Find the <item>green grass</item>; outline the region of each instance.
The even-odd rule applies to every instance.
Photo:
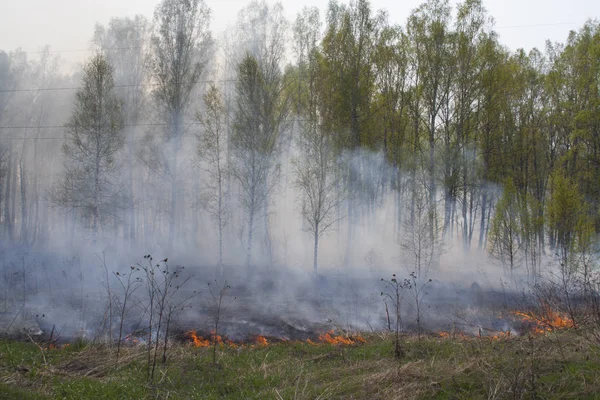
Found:
[[[348,346],[312,345],[301,343],[279,343],[261,347],[236,349],[225,347],[218,352],[218,364],[212,365],[212,349],[196,348],[183,344],[171,346],[167,365],[158,367],[154,381],[150,383],[147,378],[146,354],[143,347],[126,347],[117,365],[115,358],[115,349],[105,346],[81,345],[60,349],[43,351],[32,343],[0,341],[0,399],[326,399],[529,399],[533,398],[554,399],[600,399],[600,368],[598,347],[573,333],[563,332],[544,337],[504,339],[500,340],[478,339],[404,338],[405,359],[394,361],[392,336],[386,335],[369,335],[366,344]]]

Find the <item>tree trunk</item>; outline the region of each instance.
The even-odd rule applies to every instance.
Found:
[[[482,250],[484,246],[485,229],[486,221],[487,203],[488,199],[487,198],[487,190],[484,186],[482,195],[481,214],[480,228],[478,248],[480,250]]]
[[[219,166],[218,175],[219,192],[218,205],[218,216],[219,244],[219,257],[218,262],[220,275],[223,276],[224,271],[223,266],[223,208],[222,181],[221,172]]]
[[[6,173],[5,185],[4,194],[4,211],[3,209],[6,238],[8,240],[12,238],[12,218],[10,212],[11,187],[12,171],[12,165],[11,154],[7,158],[6,166],[7,164]]]
[[[28,222],[29,220],[28,215],[28,211],[26,191],[26,177],[23,159],[23,154],[20,161],[19,169],[20,175],[20,180],[21,214],[21,227],[20,225],[21,242],[26,245],[28,241]]]
[[[168,247],[169,251],[173,251],[173,247],[175,232],[176,210],[177,183],[175,170],[171,172],[170,202],[169,225],[169,230]],[[172,162],[175,163],[175,157],[173,157]],[[172,167],[175,168],[174,164]]]
[[[92,231],[94,243],[97,238],[98,227],[99,211],[99,207],[98,205],[99,201],[100,181],[99,183],[100,175],[100,161],[99,148],[96,156],[96,160],[94,180],[94,199],[92,219]]]
[[[31,240],[31,244],[34,244],[36,241],[39,233],[42,229],[41,227],[40,216],[39,207],[40,209],[39,188],[39,181],[38,174],[34,172],[32,180],[33,179],[32,185],[33,187],[33,213],[31,234],[32,234]],[[39,171],[38,157],[38,142],[37,138],[34,142],[34,159],[33,159],[35,171]]]
[[[173,135],[171,138],[172,153],[170,163],[171,187],[169,223],[169,232],[168,245],[169,251],[173,251],[173,247],[177,218],[177,196],[178,192],[177,175],[177,163],[179,150],[181,146],[181,133],[182,125],[181,127],[182,114],[181,110],[177,110],[173,118]]]
[[[314,250],[313,267],[315,275],[317,274],[318,262],[318,253],[319,233],[319,224],[317,224],[315,228],[314,237]]]
[[[252,200],[250,211],[248,229],[247,245],[246,262],[246,266],[249,268],[251,265],[252,242],[253,236],[254,214],[254,201]]]
[[[135,240],[136,232],[135,203],[134,205],[134,183],[133,164],[134,157],[133,140],[133,136],[134,132],[132,127],[129,133],[128,156],[128,169],[127,173],[128,191],[128,197],[127,201],[128,203],[127,211],[128,217],[128,232],[126,232],[126,236],[129,240],[133,242]]]
[[[11,183],[12,189],[10,199],[10,214],[11,218],[10,223],[11,233],[10,237],[13,241],[15,238],[16,208],[17,186],[17,162],[16,157],[13,157],[12,166],[11,165],[12,175],[12,185]]]

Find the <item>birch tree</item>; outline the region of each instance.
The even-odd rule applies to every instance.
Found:
[[[156,85],[153,93],[159,114],[165,125],[164,133],[167,146],[167,155],[163,165],[170,184],[169,209],[169,247],[172,247],[176,229],[178,204],[176,199],[184,197],[180,194],[183,189],[179,183],[180,157],[184,132],[184,118],[191,102],[191,95],[203,72],[208,61],[211,39],[209,28],[210,10],[202,0],[163,0],[156,8],[154,16],[155,32],[152,36],[151,43],[152,54],[151,59],[152,76]]]
[[[118,92],[123,101],[122,108],[125,125],[125,148],[123,154],[125,168],[124,181],[127,191],[127,207],[125,211],[125,237],[134,240],[136,236],[136,228],[138,224],[135,207],[136,199],[140,195],[136,193],[135,158],[136,144],[135,135],[139,130],[138,124],[143,120],[148,101],[146,89],[144,85],[147,81],[148,69],[148,50],[150,34],[150,25],[148,20],[139,14],[132,18],[112,18],[107,27],[96,25],[93,41],[104,53],[114,69],[114,77],[116,85],[120,86]]]
[[[68,132],[63,148],[65,159],[65,171],[62,179],[52,193],[52,200],[60,207],[76,211],[87,228],[96,236],[100,228],[108,221],[118,217],[118,211],[124,202],[124,191],[117,178],[118,167],[115,160],[124,143],[123,130],[123,117],[121,111],[121,103],[114,95],[113,70],[104,56],[98,54],[87,63],[83,70],[82,88],[77,92],[74,112],[68,124]]]
[[[212,85],[204,97],[205,113],[197,113],[197,118],[201,125],[202,131],[198,137],[197,154],[200,162],[207,174],[204,189],[201,195],[200,205],[211,217],[216,223],[218,231],[218,264],[221,275],[223,271],[223,230],[226,224],[229,211],[226,200],[227,181],[229,174],[227,163],[227,141],[228,137],[226,127],[226,110],[220,93],[216,86]]]
[[[313,237],[313,270],[317,273],[319,242],[320,238],[333,228],[335,223],[341,218],[336,212],[344,198],[341,179],[344,170],[338,167],[338,160],[334,137],[323,128],[319,113],[319,94],[318,87],[320,83],[318,44],[320,25],[318,10],[306,8],[298,17],[294,26],[295,47],[299,59],[298,72],[298,97],[297,111],[300,121],[299,125],[300,133],[297,140],[298,155],[293,161],[295,177],[294,184],[299,193],[300,211],[305,228]]]
[[[277,160],[280,130],[285,119],[287,107],[287,102],[282,96],[282,78],[267,81],[256,59],[249,54],[239,65],[236,86],[237,91],[232,140],[232,149],[234,157],[232,172],[234,178],[240,185],[240,202],[246,215],[247,231],[246,265],[250,267],[252,260],[253,235],[259,211],[266,208],[271,194],[276,185],[279,172],[279,165]]]

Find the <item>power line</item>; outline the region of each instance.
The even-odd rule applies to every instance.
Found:
[[[561,23],[543,23],[539,24],[519,25],[518,25],[495,26],[494,29],[507,29],[518,28],[539,27],[559,26],[564,25],[581,25],[586,23],[576,22],[563,22]]]
[[[42,125],[38,126],[0,126],[0,130],[6,130],[11,129],[15,130],[20,129],[67,129],[70,127],[66,125]],[[3,140],[64,140],[64,137],[50,137],[46,136],[40,137],[8,137],[0,136],[0,141]],[[126,124],[122,127],[145,127],[156,126],[163,127],[170,126],[173,124],[161,123],[139,123],[137,124]],[[186,122],[181,125],[188,126],[192,126],[201,125],[201,122]],[[301,119],[295,118],[288,121],[291,122],[302,122],[309,121],[306,119]],[[184,134],[184,136],[195,136],[190,134]],[[146,132],[136,132],[144,134]]]
[[[18,46],[16,49],[28,54],[33,54],[54,53],[58,54],[63,53],[91,52],[98,52],[111,51],[134,50],[138,50],[143,48],[146,46],[131,46],[129,47],[123,47],[105,48],[101,47],[97,48],[79,49],[53,50],[50,47],[46,50],[27,51],[22,49]],[[261,39],[249,39],[245,40],[236,40],[236,43],[260,43],[264,41]]]
[[[77,90],[85,88],[81,86],[72,86],[70,87],[62,87],[40,88],[9,89],[0,89],[0,93],[30,92],[41,91],[60,91]],[[144,83],[142,84],[132,84],[114,85],[113,88],[148,87],[161,85],[157,83]],[[193,82],[194,84],[211,83],[215,83],[236,82],[236,79],[224,79],[220,80],[204,80]]]
[[[65,129],[70,127],[67,125],[41,125],[39,126],[0,126],[0,129],[58,129]],[[124,127],[150,126],[170,126],[173,124],[161,123],[140,123],[136,124],[126,124],[122,126]],[[183,125],[197,125],[201,122],[186,122],[188,123],[183,123]]]
[[[143,48],[140,46],[135,47],[120,47],[112,48],[90,49],[81,49],[59,50],[50,50],[52,49],[33,51],[24,51],[25,53],[30,54],[56,53],[64,53],[87,52],[105,51],[126,50],[137,50]]]

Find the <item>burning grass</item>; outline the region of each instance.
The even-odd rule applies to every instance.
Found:
[[[544,335],[472,337],[462,336],[458,333],[425,337],[402,336],[406,357],[399,362],[393,359],[393,336],[386,333],[351,336],[326,332],[305,341],[286,341],[256,336],[243,342],[229,343],[227,338],[208,335],[197,339],[221,346],[216,366],[212,362],[212,350],[205,346],[195,347],[193,336],[188,336],[186,341],[172,341],[169,350],[169,363],[160,369],[159,378],[153,386],[146,383],[144,345],[126,345],[117,364],[112,346],[74,343],[70,346],[45,351],[45,363],[36,346],[30,343],[0,341],[0,393],[13,393],[12,398],[48,398],[81,399],[112,398],[160,399],[173,398],[200,399],[240,398],[255,399],[311,399],[318,398],[343,399],[349,398],[362,399],[531,398],[592,398],[600,389],[600,369],[596,361],[599,350],[570,330],[557,330]]]
[[[555,311],[549,305],[544,305],[539,313],[536,313],[532,311],[516,311],[512,313],[519,317],[530,326],[531,332],[537,334],[542,334],[556,330],[572,328],[575,327],[574,321],[568,316]]]
[[[254,336],[245,341],[236,341],[225,339],[221,336],[215,335],[214,331],[205,337],[198,335],[197,331],[193,330],[186,333],[186,337],[190,339],[190,343],[195,347],[209,347],[215,345],[222,347],[241,348],[247,347],[252,348],[256,346],[267,346],[274,343],[293,343],[313,345],[325,344],[336,345],[344,345],[348,346],[362,344],[366,343],[366,339],[359,335],[336,335],[333,330],[318,335],[312,339],[307,339],[303,341],[299,340],[291,340],[276,338],[267,338],[261,335]]]
[[[506,340],[531,335],[535,336],[546,335],[553,332],[574,328],[575,324],[571,318],[562,313],[554,311],[551,307],[544,305],[540,311],[510,311],[507,316],[501,316],[500,319],[504,320],[508,326],[518,327],[518,329],[496,330],[480,327],[477,333],[469,333],[458,330],[450,332],[446,331],[437,332],[437,336],[443,339],[450,339],[467,340],[475,338],[493,340]]]

